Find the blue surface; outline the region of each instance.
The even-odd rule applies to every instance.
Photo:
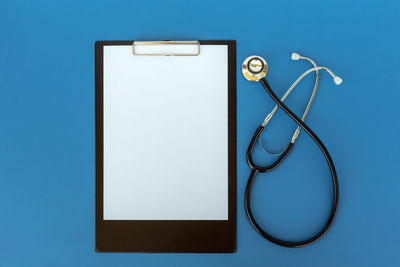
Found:
[[[0,266],[270,266],[399,266],[400,217],[399,110],[399,35],[399,1],[244,1],[236,3],[231,1],[43,1],[0,1]],[[94,46],[95,40],[121,40],[126,39],[236,39],[238,64],[238,207],[237,254],[99,254],[94,251]],[[326,73],[322,73],[320,89],[307,121],[325,143],[332,155],[337,168],[341,189],[341,196],[337,219],[328,234],[316,244],[302,249],[289,249],[276,246],[262,239],[251,227],[244,213],[243,194],[249,171],[244,154],[253,131],[273,106],[273,102],[258,84],[247,82],[239,72],[240,62],[250,54],[260,54],[266,58],[270,67],[268,79],[277,93],[281,96],[294,79],[310,65],[305,62],[291,62],[291,51],[296,51],[330,68],[345,80],[338,88]],[[302,238],[317,231],[326,218],[332,192],[328,169],[320,152],[308,136],[302,133],[291,155],[277,171],[256,180],[253,200],[256,217],[275,234],[287,238]],[[263,141],[276,151],[283,147],[290,138],[295,125],[280,110],[263,137]],[[309,76],[289,98],[287,104],[300,114],[311,91],[313,77]]]

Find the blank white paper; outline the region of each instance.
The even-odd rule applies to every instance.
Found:
[[[226,45],[202,45],[200,56],[133,56],[131,46],[113,46],[104,46],[104,220],[228,220],[228,50]]]

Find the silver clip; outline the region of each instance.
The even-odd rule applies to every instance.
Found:
[[[200,53],[200,42],[198,41],[134,41],[132,44],[132,49],[133,55],[138,56],[198,56]],[[197,52],[191,53],[138,53],[137,51],[137,47],[140,46],[146,46],[148,45],[193,45],[197,46]]]

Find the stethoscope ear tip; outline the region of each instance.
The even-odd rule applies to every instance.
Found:
[[[294,60],[298,60],[302,57],[297,53],[293,52],[291,56],[291,59]]]
[[[340,76],[335,76],[334,79],[334,81],[336,85],[340,85],[343,81],[342,78],[338,77]]]
[[[242,65],[242,73],[245,78],[250,81],[258,81],[266,76],[266,75],[268,71],[268,66],[265,60],[261,57],[256,55],[252,55],[252,56],[247,57],[244,61]]]

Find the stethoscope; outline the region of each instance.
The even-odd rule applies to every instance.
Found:
[[[265,78],[268,70],[268,66],[265,60],[258,56],[253,55],[245,59],[242,65],[242,72],[245,78],[250,81],[260,81],[264,88],[276,103],[276,105],[273,109],[267,116],[263,122],[256,130],[252,138],[248,148],[246,157],[249,165],[252,170],[248,180],[245,192],[245,206],[246,212],[251,224],[259,234],[268,240],[278,245],[288,247],[302,247],[313,243],[320,239],[329,229],[335,217],[337,211],[339,191],[337,175],[333,161],[326,147],[318,137],[304,122],[315,96],[319,81],[319,70],[326,70],[333,78],[335,83],[338,85],[342,82],[342,79],[334,74],[331,70],[325,67],[317,66],[315,62],[308,58],[301,56],[294,52],[291,59],[296,60],[303,59],[308,61],[314,66],[302,74],[292,85],[280,100],[273,91]],[[300,241],[288,241],[277,238],[273,236],[260,227],[253,216],[251,208],[251,191],[254,180],[258,173],[265,173],[273,170],[278,167],[287,156],[292,149],[295,141],[300,133],[300,127],[304,129],[307,134],[315,141],[323,153],[325,157],[329,167],[332,179],[333,189],[333,200],[329,218],[321,230],[316,234],[310,238]],[[265,166],[259,166],[253,162],[252,153],[256,143],[266,126],[277,110],[278,106],[298,124],[293,136],[286,148],[280,153],[274,154],[279,157],[272,164]],[[301,119],[288,108],[283,102],[298,83],[307,75],[312,72],[316,72],[316,78],[314,88],[305,110]],[[268,152],[263,147],[260,140],[261,147],[264,152]]]

